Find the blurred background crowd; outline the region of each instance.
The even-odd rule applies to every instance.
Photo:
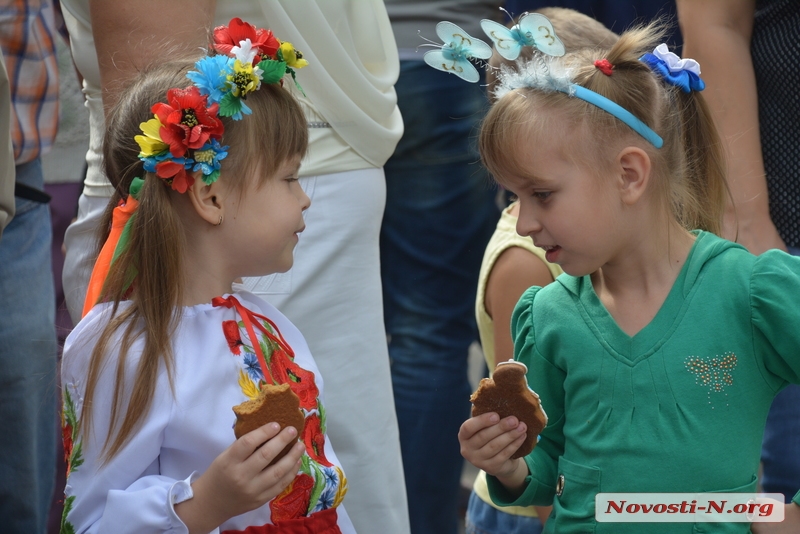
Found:
[[[384,62],[390,68],[377,73],[397,101],[372,129],[354,106],[351,116],[332,117],[336,103],[314,95],[314,81],[305,81],[311,140],[309,161],[303,163],[304,188],[324,212],[309,211],[306,218],[319,217],[320,241],[302,241],[291,273],[245,282],[249,289],[274,303],[303,330],[322,370],[338,419],[331,423],[330,437],[351,481],[347,507],[360,533],[454,534],[465,529],[465,516],[476,473],[464,468],[456,435],[470,412],[469,396],[479,378],[487,375],[475,314],[484,251],[510,201],[483,170],[475,144],[477,129],[490,103],[485,79],[473,85],[423,64],[425,38],[437,41],[435,23],[445,19],[482,38],[479,21],[485,18],[507,24],[524,12],[567,7],[618,34],[630,26],[660,18],[671,25],[670,49],[700,62],[708,88],[707,97],[728,150],[731,187],[738,214],[738,240],[756,254],[775,247],[798,253],[800,242],[800,177],[797,136],[800,103],[786,87],[797,87],[800,49],[800,4],[793,0],[708,2],[652,0],[377,0],[336,0],[345,12],[372,10],[391,22],[390,31],[365,14],[352,30],[364,66]],[[60,347],[80,317],[85,282],[78,282],[95,252],[96,214],[110,198],[99,165],[104,100],[123,86],[121,71],[145,67],[147,49],[126,67],[124,48],[168,46],[170,35],[180,38],[170,17],[154,15],[157,5],[177,11],[200,8],[190,1],[114,2],[113,13],[105,12],[102,2],[85,0],[3,0],[0,10],[0,41],[4,70],[0,93],[0,386],[0,531],[12,533],[60,532],[65,470],[62,446],[58,372]],[[764,440],[762,487],[791,496],[800,484],[800,395],[793,385],[776,398]],[[284,4],[283,16],[302,18],[306,7],[330,0],[228,0],[208,3],[216,25],[236,16],[269,28],[281,24],[275,13]],[[368,58],[371,43],[391,43],[388,57]],[[326,60],[310,39],[303,50]],[[150,33],[153,39],[132,44],[129,36]],[[545,522],[547,509],[522,513]],[[358,137],[341,125],[350,120],[362,131]],[[352,83],[350,101],[358,102],[357,80]],[[355,277],[351,283],[336,274],[338,269]],[[334,270],[325,277],[315,267],[324,265]],[[512,356],[495,354],[493,362]]]

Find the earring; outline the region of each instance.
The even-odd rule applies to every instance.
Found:
[[[223,216],[221,215],[220,214],[219,221],[215,226],[220,226],[222,224],[223,220]]]

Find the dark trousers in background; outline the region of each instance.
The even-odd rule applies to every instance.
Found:
[[[468,346],[478,338],[474,312],[478,273],[484,251],[500,214],[495,202],[496,190],[480,164],[476,144],[479,123],[488,107],[483,85],[466,83],[458,77],[432,69],[421,61],[403,61],[396,89],[406,131],[391,159],[386,164],[387,200],[381,235],[381,266],[385,316],[396,409],[398,419],[412,534],[456,534],[458,526],[458,504],[462,463],[457,436],[460,425],[470,416],[470,388],[467,376]]]

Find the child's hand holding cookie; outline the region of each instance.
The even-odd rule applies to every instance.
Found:
[[[540,405],[538,396],[528,388],[526,379],[527,367],[519,362],[510,361],[498,364],[492,379],[483,379],[478,389],[471,398],[473,404],[472,417],[462,425],[458,435],[462,456],[475,466],[496,477],[512,493],[521,490],[529,470],[522,457],[530,453],[536,445],[538,435],[547,424],[547,417]]]

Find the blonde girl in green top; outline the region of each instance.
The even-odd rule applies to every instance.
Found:
[[[476,318],[481,344],[490,374],[499,362],[513,359],[513,343],[510,330],[511,315],[517,302],[525,290],[532,286],[545,286],[563,272],[558,265],[549,263],[544,258],[545,251],[535,246],[529,236],[521,236],[515,231],[519,210],[519,202],[515,201],[504,210],[484,254],[479,276],[476,303]],[[503,507],[493,504],[490,498],[485,473],[481,471],[476,478],[467,508],[466,521],[466,534],[534,534],[540,532],[550,513],[550,506]],[[546,6],[536,12],[548,18],[567,51],[608,47],[618,40],[618,35],[608,29],[601,23],[573,9]],[[502,68],[516,69],[519,61],[530,60],[534,53],[532,48],[524,47],[518,61],[506,60],[495,50],[489,62],[490,67],[487,71],[487,84],[490,89],[490,100],[494,102],[491,91],[497,81],[497,75]]]
[[[643,524],[597,522],[594,497],[599,493],[755,492],[762,431],[771,400],[788,382],[800,382],[800,311],[795,304],[800,291],[800,260],[776,250],[755,258],[742,247],[718,237],[728,192],[720,142],[700,92],[704,87],[696,61],[682,60],[658,44],[664,33],[655,25],[625,32],[609,51],[578,51],[559,58],[531,61],[517,73],[503,74],[496,103],[486,118],[479,137],[482,159],[497,180],[521,199],[517,232],[530,236],[565,273],[547,287],[528,289],[511,316],[515,358],[529,365],[528,382],[539,394],[550,419],[534,451],[523,459],[511,460],[527,428],[515,418],[487,414],[465,421],[458,435],[464,457],[487,474],[491,499],[498,505],[554,505],[545,533],[749,532],[749,523],[672,522]],[[785,527],[800,525],[800,506],[787,505]]]
[[[532,286],[543,286],[552,282],[562,271],[558,265],[548,263],[544,258],[544,250],[537,248],[529,237],[519,235],[515,230],[520,204],[515,201],[504,210],[485,251],[479,275],[475,310],[478,329],[486,363],[491,374],[498,363],[513,359],[513,343],[510,330],[512,312],[517,302],[526,289]],[[501,507],[491,502],[485,474],[482,470],[477,476],[468,503],[465,529],[467,534],[535,534],[540,532],[550,512],[550,507],[537,506],[519,507]]]

